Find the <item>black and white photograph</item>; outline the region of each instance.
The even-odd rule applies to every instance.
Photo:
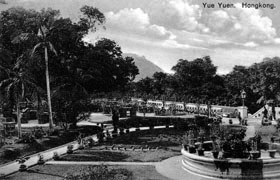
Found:
[[[0,0],[0,179],[7,180],[211,180],[215,179],[240,180],[280,180],[280,0]]]

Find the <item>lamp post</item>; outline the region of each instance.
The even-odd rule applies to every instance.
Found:
[[[211,102],[209,100],[207,104],[208,112],[208,118],[212,117],[211,116]]]
[[[245,105],[246,91],[245,93],[244,88],[241,92],[242,104],[243,108]]]

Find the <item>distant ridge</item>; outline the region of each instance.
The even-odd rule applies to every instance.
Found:
[[[6,4],[8,3],[4,0],[0,0],[0,4]]]
[[[165,72],[162,69],[150,61],[145,58],[144,56],[140,56],[136,54],[130,53],[124,53],[123,55],[124,57],[128,56],[133,58],[136,66],[137,66],[139,70],[139,74],[136,77],[134,81],[138,81],[143,78],[150,77],[152,77],[155,72]]]

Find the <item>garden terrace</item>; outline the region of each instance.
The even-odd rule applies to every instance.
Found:
[[[80,173],[82,169],[86,170],[90,166],[82,165],[40,165],[42,166],[37,166],[30,168],[27,172],[15,173],[10,176],[3,179],[8,180],[36,180],[40,179],[49,180],[60,180],[64,179],[65,176],[73,174],[73,172]],[[117,171],[119,175],[118,178],[123,177],[123,180],[131,180],[131,179],[136,180],[151,179],[170,180],[172,180],[163,176],[157,172],[154,166],[130,165],[119,165],[109,166],[109,165],[105,167],[107,167],[109,171],[113,170]],[[104,176],[99,176],[105,178],[101,180],[107,180],[113,176],[107,177],[105,176],[109,174],[106,174],[104,172]],[[120,176],[123,175],[132,174],[126,179],[125,176]],[[96,170],[95,174],[101,175],[99,174],[103,172],[105,171],[99,171],[100,173],[96,173]]]
[[[84,136],[95,134],[101,130],[99,127],[93,126],[85,126],[81,127],[76,128],[78,129],[70,130],[66,131],[62,129],[56,129],[49,135],[46,127],[38,128],[39,127],[31,128],[23,128],[23,137],[19,142],[11,138],[11,143],[5,145],[0,148],[0,164],[4,164],[23,156],[27,156],[43,151],[65,144],[75,140],[81,133],[83,137]]]
[[[99,145],[75,151],[74,153],[65,155],[59,158],[60,161],[112,161],[135,162],[158,162],[171,157],[180,155],[181,146],[182,142],[182,137],[185,131],[179,131],[172,128],[168,129],[161,129],[147,130],[132,132],[123,135],[104,142]]]

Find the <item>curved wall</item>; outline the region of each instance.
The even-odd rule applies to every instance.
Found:
[[[196,175],[209,178],[220,179],[243,179],[241,180],[249,179],[253,179],[257,180],[262,179],[280,179],[280,158],[269,158],[253,160],[241,159],[214,159],[206,157],[188,153],[186,150],[182,149],[181,152],[183,156],[182,163],[182,168],[187,171]]]

